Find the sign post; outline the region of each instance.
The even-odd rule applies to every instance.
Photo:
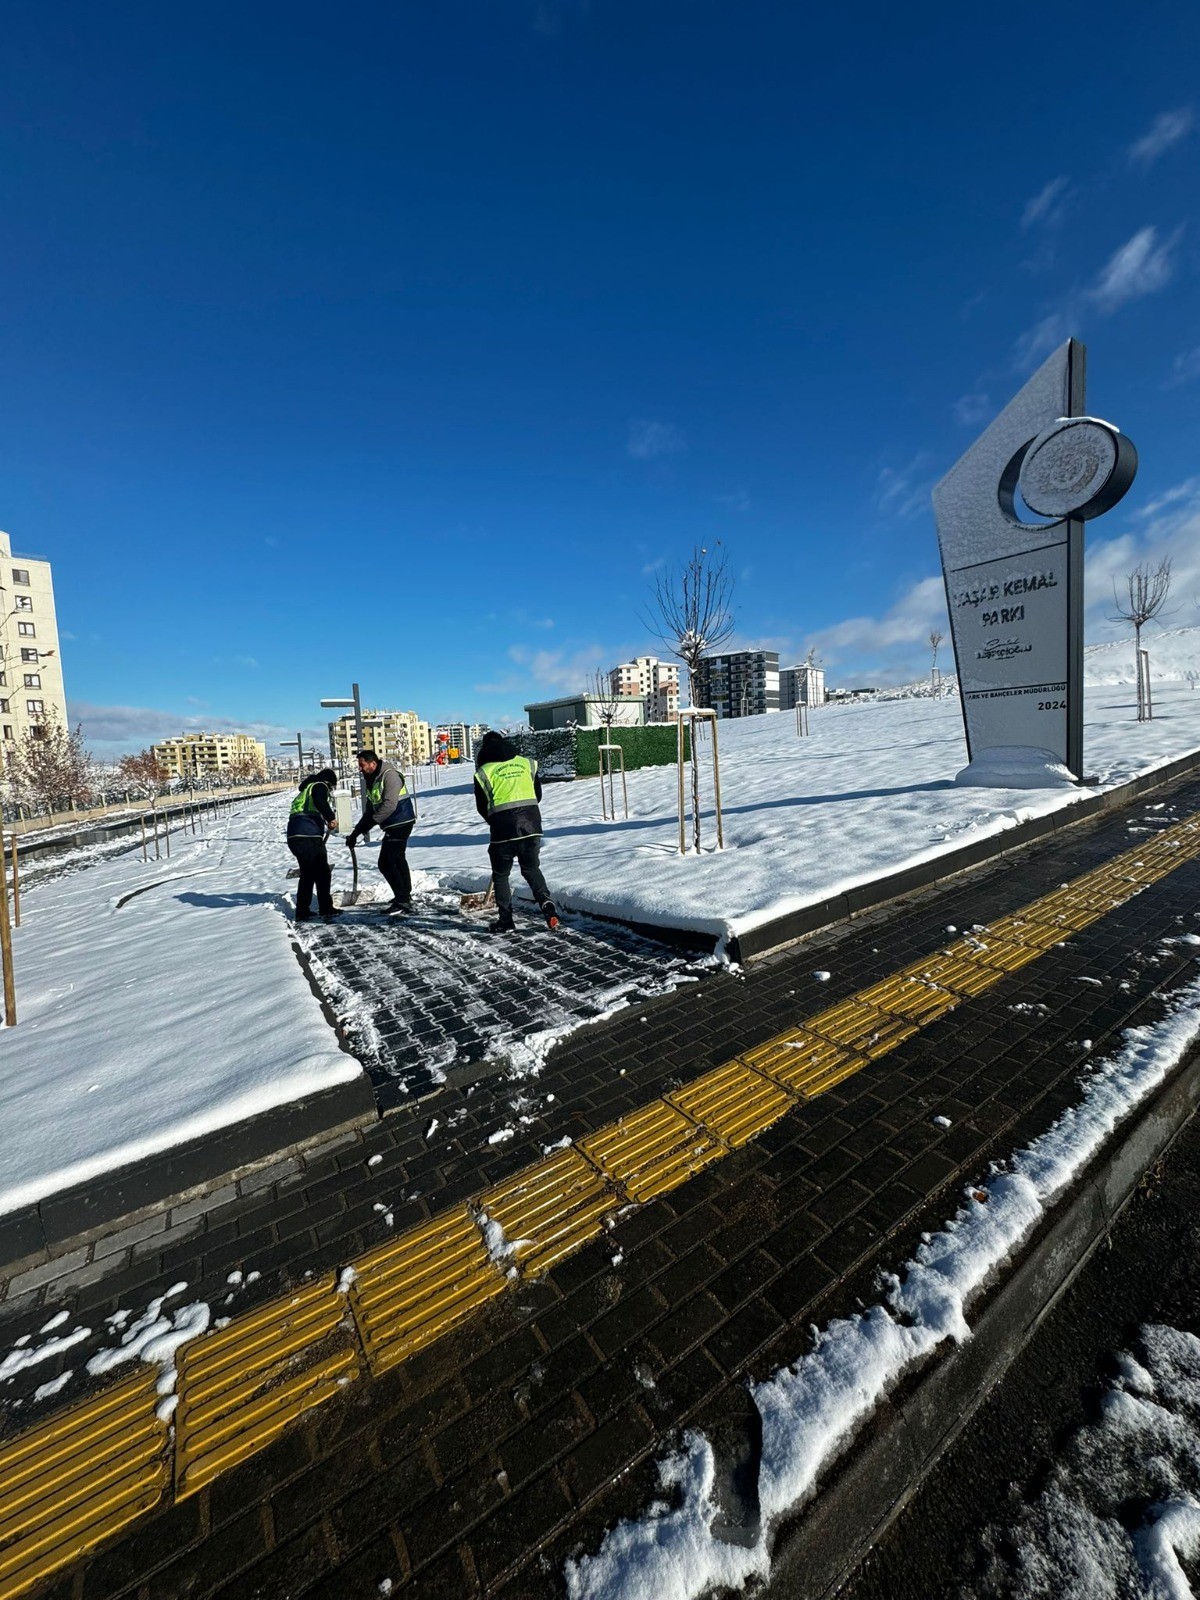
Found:
[[[1116,505],[1132,483],[1138,462],[1135,447],[1113,425],[1085,415],[1085,348],[1073,338],[1048,359],[932,492],[969,758],[957,781],[1003,787],[1032,787],[1083,780],[1083,523]]]

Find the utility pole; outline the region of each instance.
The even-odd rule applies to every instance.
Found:
[[[355,751],[362,750],[362,723],[361,700],[359,683],[355,682],[352,686],[352,698],[338,697],[321,698],[320,705],[324,708],[353,709],[355,729]],[[360,773],[360,798],[365,811],[367,802],[367,785],[365,776]]]

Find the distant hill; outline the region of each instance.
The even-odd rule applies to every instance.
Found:
[[[1158,630],[1152,625],[1143,630],[1143,645],[1149,652],[1152,681],[1185,681],[1189,670],[1200,675],[1200,626]],[[1128,638],[1084,647],[1084,684],[1096,686],[1136,683],[1132,629]]]

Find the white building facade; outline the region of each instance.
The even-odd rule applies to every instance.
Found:
[[[64,731],[67,727],[67,709],[50,562],[40,558],[13,554],[9,534],[0,531],[0,726],[0,748],[6,761],[17,743],[30,733],[39,738],[48,721],[56,719]]]
[[[642,656],[611,669],[609,676],[610,692],[621,697],[638,696],[644,702],[646,722],[663,722],[673,720],[679,708],[680,700],[680,669],[677,664],[663,662],[652,656]]]

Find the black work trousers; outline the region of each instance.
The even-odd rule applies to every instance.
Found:
[[[331,869],[327,856],[324,838],[301,836],[288,838],[288,848],[298,861],[300,874],[296,900],[296,917],[301,920],[312,915],[311,901],[314,886],[317,892],[319,912],[323,915],[333,910],[331,894]]]
[[[411,901],[411,876],[406,857],[407,842],[414,826],[412,822],[393,828],[384,829],[378,860],[378,868],[390,887],[394,898],[403,903]]]
[[[539,866],[541,837],[528,836],[511,840],[492,842],[489,846],[489,857],[492,868],[496,905],[501,908],[511,908],[512,900],[510,877],[513,864],[517,864],[538,905],[543,906],[552,898]]]

